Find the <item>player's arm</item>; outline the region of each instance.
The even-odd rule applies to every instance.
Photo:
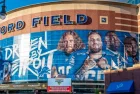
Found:
[[[84,74],[86,72],[96,66],[96,62],[93,60],[86,59],[84,63],[78,71],[77,71],[75,75],[76,75],[76,77],[81,79],[81,78]]]
[[[57,71],[57,70],[56,66],[53,66],[51,70],[51,78],[66,78],[66,76],[62,74],[59,74]]]
[[[99,62],[98,60],[97,64],[101,69],[105,70],[106,69],[110,69],[110,65],[109,65],[107,60],[106,59],[102,57],[103,58],[99,59]]]
[[[56,78],[58,75],[58,73],[56,67],[57,66],[53,66],[51,70],[51,78]]]

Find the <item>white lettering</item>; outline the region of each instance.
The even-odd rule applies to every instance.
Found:
[[[17,51],[19,47],[18,48],[18,44],[14,44],[13,47],[13,58],[15,57],[15,53],[19,58],[19,55]]]
[[[41,66],[41,60],[39,58],[35,58],[33,61],[33,66],[35,69],[39,69]],[[38,62],[38,63],[37,64],[37,62]]]
[[[5,56],[5,60],[8,60],[12,55],[12,50],[10,48],[6,48],[5,51],[6,51]]]

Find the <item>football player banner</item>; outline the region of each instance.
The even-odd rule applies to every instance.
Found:
[[[57,93],[64,92],[70,93],[72,88],[71,87],[71,78],[49,78],[48,81],[47,91],[50,92],[51,92]]]

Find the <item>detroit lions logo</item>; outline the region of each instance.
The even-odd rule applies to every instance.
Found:
[[[44,67],[43,68],[39,73],[39,77],[44,77],[45,73],[46,75],[49,74],[50,74],[50,69],[46,66]]]

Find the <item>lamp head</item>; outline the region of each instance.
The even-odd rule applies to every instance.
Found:
[[[0,13],[0,17],[3,21],[6,17],[6,6],[4,5],[2,5],[2,9]]]

